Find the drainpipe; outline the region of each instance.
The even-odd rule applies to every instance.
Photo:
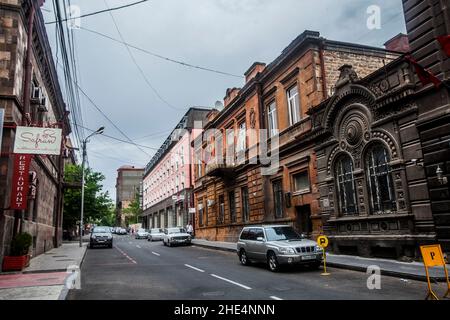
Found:
[[[324,57],[324,40],[322,39],[319,45],[319,52],[321,69],[322,85],[323,96],[323,100],[326,100],[328,97],[327,86],[326,79],[326,75]]]

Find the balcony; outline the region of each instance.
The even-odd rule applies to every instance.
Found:
[[[235,164],[223,163],[211,163],[206,165],[205,172],[207,176],[212,177],[226,178],[230,178],[234,177],[236,165]]]

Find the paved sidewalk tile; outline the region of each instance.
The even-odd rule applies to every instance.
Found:
[[[20,274],[0,275],[0,289],[20,287],[47,286],[58,285],[64,284],[65,280],[69,273],[63,272],[53,272],[51,273],[44,273],[24,274]]]
[[[25,287],[16,288],[0,289],[0,300],[59,300],[61,296],[61,292],[63,291],[64,287],[63,285],[55,285],[51,286]]]

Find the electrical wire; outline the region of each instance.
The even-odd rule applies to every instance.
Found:
[[[122,44],[126,45],[126,46],[147,54],[160,59],[177,64],[181,65],[185,67],[197,69],[214,73],[233,77],[240,78],[244,78],[244,76],[226,72],[205,67],[200,66],[177,60],[161,55],[139,47],[118,39],[97,31],[83,27],[80,27],[80,29],[97,35],[113,41]]]
[[[81,18],[87,17],[103,13],[117,10],[129,7],[140,4],[144,2],[146,2],[149,0],[144,0],[140,1],[117,7],[112,8],[104,10],[102,10],[86,14],[75,17],[73,17],[62,19],[57,19],[54,21],[48,22],[44,24],[54,24],[59,22],[60,21],[66,21]]]

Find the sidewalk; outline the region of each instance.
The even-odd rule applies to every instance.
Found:
[[[84,244],[80,249],[78,241],[77,242],[64,243],[58,248],[53,249],[32,259],[29,267],[25,268],[22,272],[8,273],[0,273],[0,300],[64,300],[67,294],[68,290],[67,286],[65,285],[67,278],[70,274],[67,270],[69,266],[78,266],[80,268],[86,252],[87,244]]]
[[[376,265],[380,267],[382,275],[392,276],[406,279],[410,279],[422,281],[426,281],[425,269],[423,263],[419,262],[402,262],[394,260],[371,258],[366,258],[357,256],[339,255],[327,253],[327,266],[358,271],[366,272],[368,266]],[[236,243],[211,241],[200,239],[193,239],[192,242],[195,245],[206,248],[232,252],[236,252]],[[429,269],[431,279],[435,281],[446,281],[443,267],[437,267]],[[450,270],[450,265],[447,265],[447,270]]]

